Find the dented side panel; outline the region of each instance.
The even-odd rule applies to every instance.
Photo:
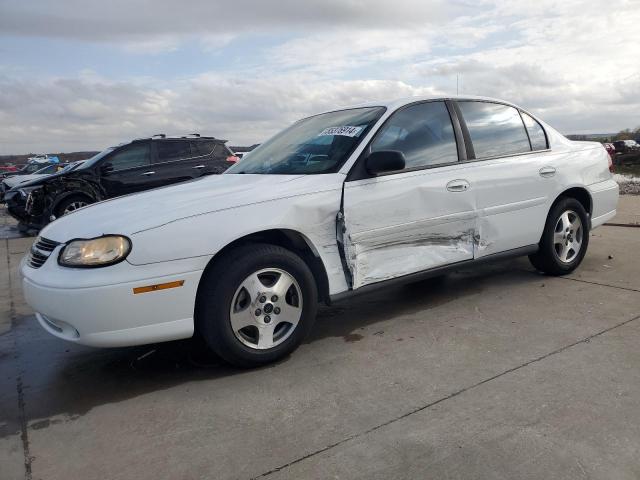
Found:
[[[459,177],[461,166],[456,166],[398,174],[345,183],[343,212],[345,228],[343,237],[346,261],[352,277],[354,288],[444,265],[473,258],[476,229],[475,201],[472,191],[453,193],[447,190],[447,183]]]
[[[273,185],[254,195],[274,195],[272,199],[256,199],[256,203],[199,214],[171,221],[158,226],[129,234],[134,248],[126,261],[136,265],[142,265],[189,257],[201,258],[201,268],[205,267],[213,255],[232,242],[251,234],[268,230],[290,230],[300,234],[323,264],[328,278],[330,294],[337,294],[348,289],[336,239],[336,216],[340,208],[340,198],[344,177],[340,174],[328,174],[286,178],[278,176],[256,176],[268,180],[286,182],[288,195],[282,195],[282,185]],[[244,179],[242,175],[223,175],[219,177],[237,177]],[[224,197],[227,201],[234,195],[231,191]],[[171,238],[172,242],[165,242],[165,238]],[[144,249],[135,246],[145,245]]]

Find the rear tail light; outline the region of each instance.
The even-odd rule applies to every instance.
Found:
[[[234,155],[231,155],[227,157],[226,161],[232,163],[236,163],[240,160],[239,157],[238,157]]]

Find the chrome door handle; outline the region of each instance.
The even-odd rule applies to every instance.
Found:
[[[198,165],[191,168],[195,169],[201,169],[205,168],[205,165]]]
[[[539,171],[540,176],[545,177],[550,177],[554,176],[556,172],[556,168],[549,166],[548,166],[541,168]]]
[[[467,181],[462,179],[457,179],[459,180],[453,180],[448,183],[447,183],[446,187],[448,191],[453,192],[463,192],[469,189],[471,184]]]
[[[140,175],[142,176],[147,176],[154,175],[155,173],[155,171],[147,171],[149,172],[145,172]]]

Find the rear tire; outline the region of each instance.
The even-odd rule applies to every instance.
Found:
[[[293,352],[301,343],[312,327],[317,312],[317,288],[312,272],[304,261],[294,253],[279,246],[264,244],[251,244],[232,250],[205,272],[198,288],[195,313],[196,330],[209,348],[229,363],[244,368],[262,365],[275,361]]]
[[[568,197],[561,197],[559,201],[553,206],[548,216],[539,246],[538,252],[529,256],[529,260],[535,268],[549,275],[559,276],[570,273],[579,266],[587,251],[589,240],[589,218],[583,206],[578,200]]]

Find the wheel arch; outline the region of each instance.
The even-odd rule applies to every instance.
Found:
[[[586,188],[578,186],[574,186],[566,189],[558,194],[549,207],[545,221],[540,231],[540,239],[538,243],[542,242],[541,241],[546,223],[555,205],[564,198],[573,198],[581,203],[587,213],[589,224],[589,229],[591,229],[591,220],[593,205],[593,201],[590,194]]]
[[[72,197],[82,197],[87,199],[92,203],[96,201],[96,199],[92,197],[89,193],[82,191],[70,191],[62,194],[56,197],[55,198],[52,203],[50,209],[51,212],[55,212],[58,208],[61,203],[66,200]]]
[[[325,267],[316,248],[310,240],[303,234],[295,230],[289,229],[269,229],[248,234],[229,243],[217,252],[210,260],[205,268],[205,272],[212,268],[215,264],[229,252],[238,247],[253,243],[265,243],[280,246],[287,249],[300,256],[310,269],[316,281],[318,292],[318,300],[326,303],[330,302],[328,274]]]
[[[558,195],[551,206],[550,210],[560,199],[564,197],[574,198],[582,204],[590,219],[593,211],[593,200],[588,190],[584,187],[572,187],[565,190]]]

